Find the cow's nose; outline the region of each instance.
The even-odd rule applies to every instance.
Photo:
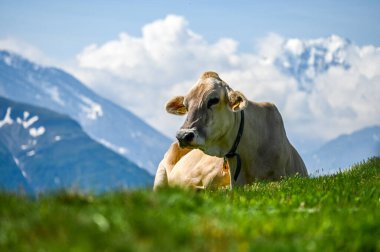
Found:
[[[186,146],[190,145],[191,141],[193,140],[195,136],[194,132],[185,130],[181,130],[177,132],[176,138],[177,138],[179,142],[181,147],[186,147]]]

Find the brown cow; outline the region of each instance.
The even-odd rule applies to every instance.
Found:
[[[154,183],[154,190],[156,190],[160,187],[169,186],[179,186],[189,188],[201,189],[212,188],[212,189],[226,187],[230,186],[230,179],[228,163],[224,162],[223,158],[213,157],[205,154],[201,151],[196,149],[193,150],[184,148],[180,148],[177,142],[175,142],[170,147],[158,167]]]
[[[243,185],[258,180],[277,180],[283,177],[294,175],[307,176],[307,170],[299,154],[290,143],[286,135],[281,115],[275,105],[271,103],[259,103],[248,101],[243,94],[230,88],[215,72],[205,72],[186,96],[178,96],[171,99],[166,105],[167,112],[178,115],[188,114],[185,122],[176,136],[181,147],[202,149],[208,155],[227,158],[230,165],[231,173],[234,177],[231,185]]]

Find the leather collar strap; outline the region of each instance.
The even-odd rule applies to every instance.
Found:
[[[227,159],[232,158],[236,156],[236,170],[234,176],[234,180],[236,181],[240,173],[241,169],[241,160],[240,156],[236,151],[240,142],[242,134],[243,134],[244,126],[244,112],[242,109],[241,114],[241,118],[238,133],[234,143],[232,147],[228,153],[224,156],[225,161],[226,163]]]

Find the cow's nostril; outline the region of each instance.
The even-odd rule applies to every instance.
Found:
[[[184,139],[186,142],[190,142],[194,139],[194,135],[195,136],[193,132],[187,132],[189,133],[185,134]]]
[[[188,131],[184,131],[180,130],[177,134],[177,136],[176,136],[179,142],[181,147],[185,147],[190,145],[190,144],[193,140],[195,137],[195,136],[194,132]]]

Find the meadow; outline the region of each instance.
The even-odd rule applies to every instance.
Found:
[[[191,191],[178,188],[164,189],[154,193],[150,189],[128,190],[104,193],[99,195],[83,194],[72,191],[61,192],[34,198],[7,193],[0,193],[0,251],[380,251],[380,158],[373,158],[354,166],[350,170],[333,175],[309,178],[292,177],[278,182],[257,182],[251,185],[231,190],[203,191]]]

